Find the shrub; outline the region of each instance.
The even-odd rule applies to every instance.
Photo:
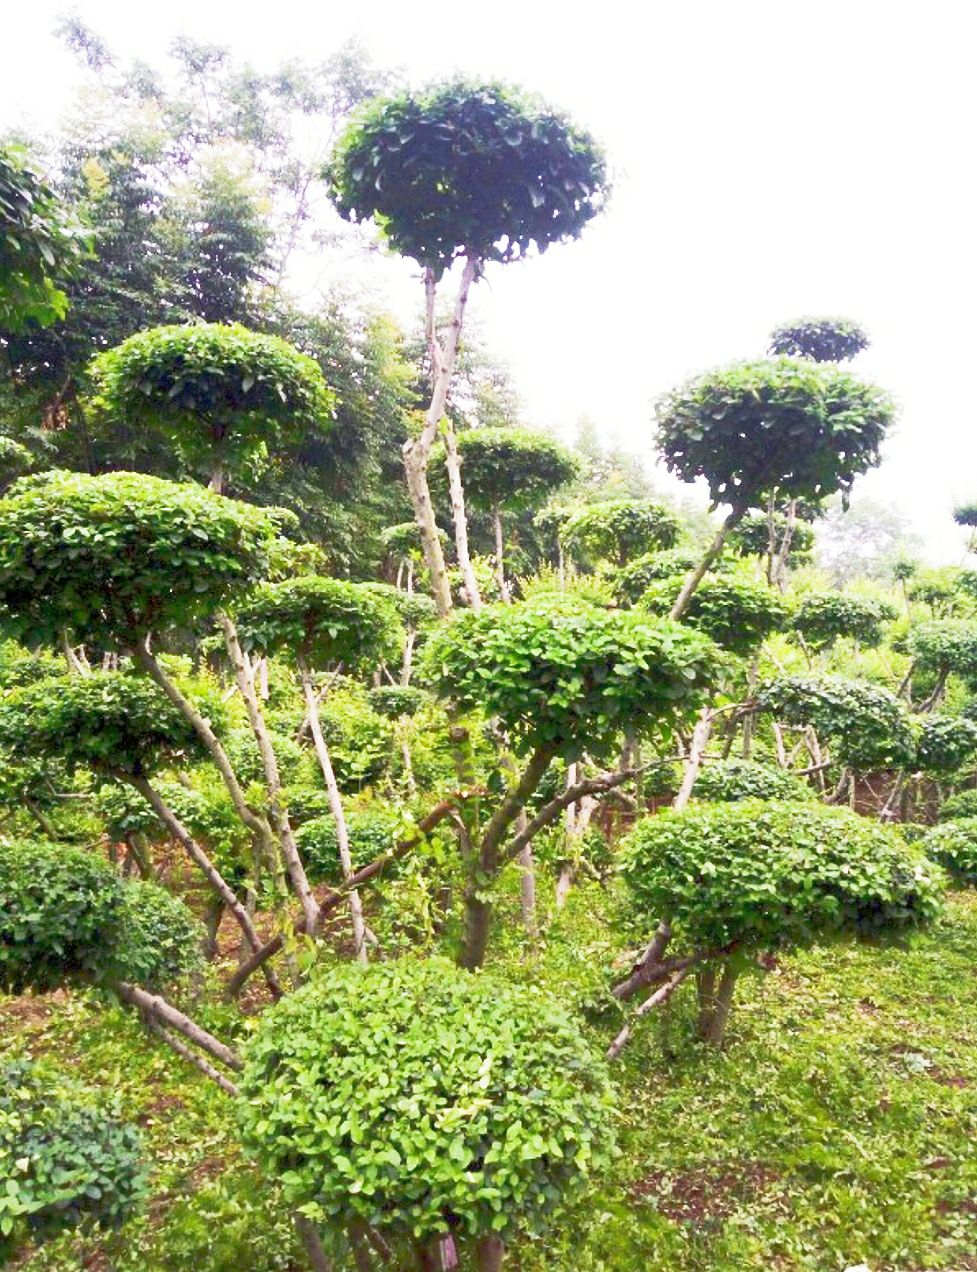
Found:
[[[224,740],[225,749],[239,781],[245,785],[265,782],[265,772],[258,744],[250,728],[237,728],[227,734]],[[276,756],[283,784],[299,783],[306,774],[307,762],[311,752],[292,736],[269,728],[269,737]]]
[[[709,801],[728,802],[749,799],[778,800],[811,800],[815,794],[804,780],[775,765],[752,760],[733,758],[710,762],[701,769],[695,784],[694,793],[697,798]]]
[[[695,554],[683,549],[673,549],[666,551],[644,553],[618,570],[613,576],[614,597],[618,604],[635,604],[652,583],[686,574],[697,564]]]
[[[390,719],[396,719],[405,716],[414,716],[429,700],[429,696],[422,690],[413,686],[385,685],[370,690],[368,696],[369,705],[377,713]]]
[[[390,1233],[407,1233],[422,1241],[451,1230],[474,1235],[496,1232],[508,1239],[523,1231],[539,1232],[568,1198],[585,1190],[593,1174],[606,1163],[613,1143],[611,1089],[601,1060],[563,1010],[534,989],[512,986],[489,975],[471,975],[442,960],[405,959],[364,968],[350,964],[332,969],[265,1012],[246,1053],[239,1112],[245,1143],[267,1172],[280,1180],[291,1205],[316,1203],[333,1225],[364,1221]]]
[[[131,881],[125,885],[123,910],[116,951],[110,970],[113,978],[136,983],[155,992],[199,969],[202,964],[201,951],[204,935],[202,927],[184,903],[162,888],[151,883]]]
[[[261,509],[219,496],[196,485],[179,484],[141,474],[117,472],[94,477],[72,472],[51,472],[20,479],[0,503],[0,621],[9,635],[56,645],[65,628],[81,639],[111,645],[128,642],[160,628],[190,625],[263,576],[277,532],[274,517]]]
[[[595,560],[609,560],[620,566],[656,548],[672,548],[679,537],[680,521],[667,507],[655,501],[620,499],[602,501],[585,506],[572,514],[566,521],[561,532],[561,538],[571,552]]]
[[[346,811],[346,818],[350,851],[354,869],[362,867],[394,846],[402,827],[402,820],[396,813],[379,809]],[[309,874],[315,879],[336,882],[342,878],[335,822],[330,813],[310,819],[298,828],[296,838]]]
[[[430,640],[424,662],[438,692],[467,709],[479,709],[500,719],[518,753],[542,747],[573,761],[585,749],[596,758],[612,755],[625,727],[647,735],[667,736],[674,725],[694,713],[722,663],[714,645],[704,637],[677,624],[648,619],[634,611],[614,613],[556,596],[459,614]]]
[[[604,160],[591,138],[535,98],[500,84],[480,84],[457,80],[433,86],[421,94],[372,99],[360,110],[338,142],[328,173],[332,197],[341,216],[356,221],[375,220],[394,249],[441,274],[459,254],[502,262],[524,256],[533,243],[541,252],[551,243],[575,238],[603,204],[607,189]]]
[[[731,575],[703,578],[690,600],[682,618],[683,623],[704,633],[722,647],[735,654],[746,656],[756,649],[772,634],[784,626],[789,613],[789,607],[779,593],[765,584],[748,578]],[[651,584],[639,601],[639,607],[656,614],[667,615],[684,585],[685,577],[675,576]]]
[[[373,710],[368,704],[367,693],[359,686],[348,684],[331,690],[320,708],[321,725],[337,780],[342,789],[352,791],[380,778],[390,764],[393,751],[393,727],[389,719]]]
[[[581,464],[577,456],[552,438],[525,429],[510,427],[475,428],[458,433],[455,444],[461,461],[466,503],[488,513],[502,508],[513,512],[538,507],[551,493],[580,476]],[[432,477],[440,478],[444,457],[442,448],[432,451],[431,460]]]
[[[977,884],[977,816],[965,815],[930,829],[922,840],[922,847],[926,854],[943,865],[960,881],[969,884]]]
[[[939,818],[941,822],[953,820],[960,818],[977,818],[977,789],[965,789],[950,795],[943,803],[940,809]]]
[[[755,512],[745,516],[736,528],[730,534],[729,541],[731,548],[744,555],[767,556],[770,550],[770,515],[765,512]],[[809,559],[814,547],[815,537],[812,527],[801,520],[796,520],[791,531],[789,559],[796,564]],[[787,515],[780,511],[773,513],[774,546],[779,548],[787,529]]]
[[[882,641],[885,624],[896,619],[896,611],[887,603],[862,597],[835,592],[808,594],[802,599],[795,618],[794,626],[808,644],[816,649],[828,647],[841,637],[848,637],[868,647],[878,646]]]
[[[930,773],[947,774],[957,772],[977,751],[977,723],[963,717],[945,716],[930,716],[922,720],[917,743],[917,766]]]
[[[30,988],[43,993],[77,977],[100,977],[109,967],[125,924],[125,887],[118,876],[105,861],[86,851],[35,841],[0,841],[0,988],[19,994]]]
[[[0,1192],[0,1263],[12,1257],[24,1238],[40,1242],[81,1225],[116,1229],[132,1214],[144,1194],[145,1181],[141,1165],[141,1141],[136,1128],[121,1122],[112,1103],[50,1069],[25,1059],[0,1063],[0,1177],[6,1185]]]
[[[919,624],[910,631],[908,643],[910,650],[920,670],[930,671],[940,674],[955,673],[971,681],[977,679],[977,622],[967,620],[946,618]]]
[[[733,944],[759,950],[809,943],[847,933],[874,935],[928,921],[939,911],[941,876],[921,851],[905,843],[899,833],[845,809],[791,802],[746,800],[732,803],[692,805],[679,812],[668,810],[640,822],[626,839],[621,852],[622,873],[644,922],[649,925],[668,916],[685,941],[696,948],[721,949]]]
[[[804,318],[782,325],[771,333],[770,354],[808,358],[818,362],[848,360],[869,346],[869,340],[864,330],[851,320],[835,318]]]
[[[757,695],[758,705],[788,724],[799,726],[812,725],[821,738],[830,742],[837,762],[862,771],[891,766],[908,767],[915,763],[916,749],[912,720],[903,702],[881,686],[835,676],[784,676],[768,682]]]

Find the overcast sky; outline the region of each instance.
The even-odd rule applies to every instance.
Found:
[[[974,182],[977,6],[955,0],[824,0],[816,6],[769,0],[649,0],[644,4],[493,3],[368,0],[339,6],[286,0],[171,0],[154,6],[123,0],[83,0],[72,8],[117,52],[157,62],[176,34],[221,42],[262,70],[287,57],[320,58],[357,34],[379,63],[398,64],[419,81],[457,71],[520,82],[572,112],[608,149],[616,183],[612,204],[579,241],[522,264],[493,268],[473,304],[490,346],[509,361],[532,421],[568,429],[581,414],[649,457],[651,403],[658,394],[700,369],[762,352],[772,325],[808,313],[850,315],[869,329],[874,346],[854,365],[895,394],[901,415],[881,469],[860,484],[866,495],[898,504],[936,561],[959,559],[963,540],[949,518],[954,502],[977,495],[977,408],[968,387],[975,347],[977,200]],[[46,124],[67,105],[79,72],[51,35],[60,0],[6,0],[0,60],[0,128],[24,122]],[[390,299],[403,304],[405,267],[389,260]]]

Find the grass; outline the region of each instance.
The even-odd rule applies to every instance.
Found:
[[[840,946],[785,957],[769,972],[742,981],[726,1047],[720,1055],[691,1042],[691,990],[642,1027],[620,1062],[622,1150],[614,1172],[547,1240],[515,1249],[505,1265],[519,1272],[742,1272],[746,1269],[835,1272],[863,1262],[874,1272],[966,1272],[977,1264],[977,895],[957,893],[940,925],[903,947]],[[121,1108],[142,1125],[153,1157],[152,1199],[145,1214],[117,1235],[67,1238],[21,1260],[19,1267],[49,1270],[259,1272],[300,1267],[287,1216],[272,1188],[259,1179],[235,1149],[231,1106],[215,1088],[144,1035],[134,1018],[84,995],[54,995],[47,999],[0,1000],[0,1051],[51,1055],[85,1079],[117,1092]],[[542,980],[557,992],[593,998],[612,950],[602,894],[592,888],[579,891],[538,962],[528,965],[511,949],[500,952],[514,973]],[[600,1038],[610,1039],[615,1020],[593,1024]]]

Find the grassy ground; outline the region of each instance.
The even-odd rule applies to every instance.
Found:
[[[512,1252],[512,1272],[741,1272],[746,1268],[835,1272],[863,1262],[874,1272],[966,1272],[977,1264],[977,895],[957,893],[941,926],[916,939],[909,949],[842,947],[793,956],[742,986],[725,1051],[715,1055],[690,1041],[691,1004],[686,998],[642,1029],[620,1063],[622,1151],[614,1174],[547,1242]],[[232,1111],[225,1097],[144,1035],[133,1018],[88,997],[56,995],[46,999],[0,1000],[0,1052],[23,1051],[56,1057],[80,1076],[117,1092],[121,1107],[143,1127],[155,1160],[151,1202],[145,1215],[111,1238],[65,1240],[20,1260],[19,1267],[60,1272],[83,1268],[132,1272],[262,1272],[299,1267],[286,1215],[272,1190],[255,1176],[234,1150]],[[572,978],[588,994],[610,952],[597,889],[579,895],[540,964],[518,963],[518,972],[558,986]]]

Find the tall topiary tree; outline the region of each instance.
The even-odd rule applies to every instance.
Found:
[[[855,478],[879,461],[879,449],[893,416],[893,404],[882,391],[831,365],[814,365],[787,358],[739,364],[701,377],[665,396],[658,404],[656,444],[668,468],[683,480],[705,479],[714,502],[731,508],[716,536],[676,600],[671,617],[680,617],[700,580],[721,551],[727,536],[751,509],[765,508],[771,498],[807,498],[818,501],[837,491],[847,495]]]
[[[561,540],[572,554],[594,561],[608,561],[621,569],[637,558],[653,550],[674,548],[680,533],[680,520],[664,505],[654,500],[614,499],[589,504],[573,513],[566,521],[561,530]]]
[[[608,190],[604,158],[591,138],[537,99],[500,84],[454,80],[418,93],[376,99],[365,107],[341,137],[328,173],[334,202],[345,219],[376,222],[394,250],[417,261],[424,269],[427,344],[433,375],[432,395],[420,433],[405,444],[404,456],[408,485],[440,614],[448,614],[452,603],[426,475],[432,445],[443,428],[452,498],[457,554],[470,604],[479,605],[479,592],[468,552],[463,490],[453,429],[444,414],[470,289],[489,262],[507,263],[557,242],[574,239],[602,206]],[[438,334],[435,315],[438,283],[455,260],[463,261],[460,285],[446,334]]]
[[[885,602],[870,598],[836,592],[806,594],[801,600],[794,619],[795,629],[811,648],[819,650],[828,648],[841,638],[848,638],[865,647],[874,648],[882,642],[886,624],[896,619],[896,611]]]
[[[869,346],[870,341],[864,330],[851,320],[840,318],[812,318],[808,317],[780,325],[771,333],[769,351],[771,355],[800,357],[819,362],[833,362],[848,361]]]
[[[226,478],[285,442],[300,440],[306,431],[322,432],[333,415],[334,399],[316,362],[279,337],[255,333],[239,325],[200,324],[189,326],[166,326],[140,332],[95,359],[90,368],[99,411],[106,419],[157,433],[175,447],[188,466],[205,469],[212,489],[222,492]]]

